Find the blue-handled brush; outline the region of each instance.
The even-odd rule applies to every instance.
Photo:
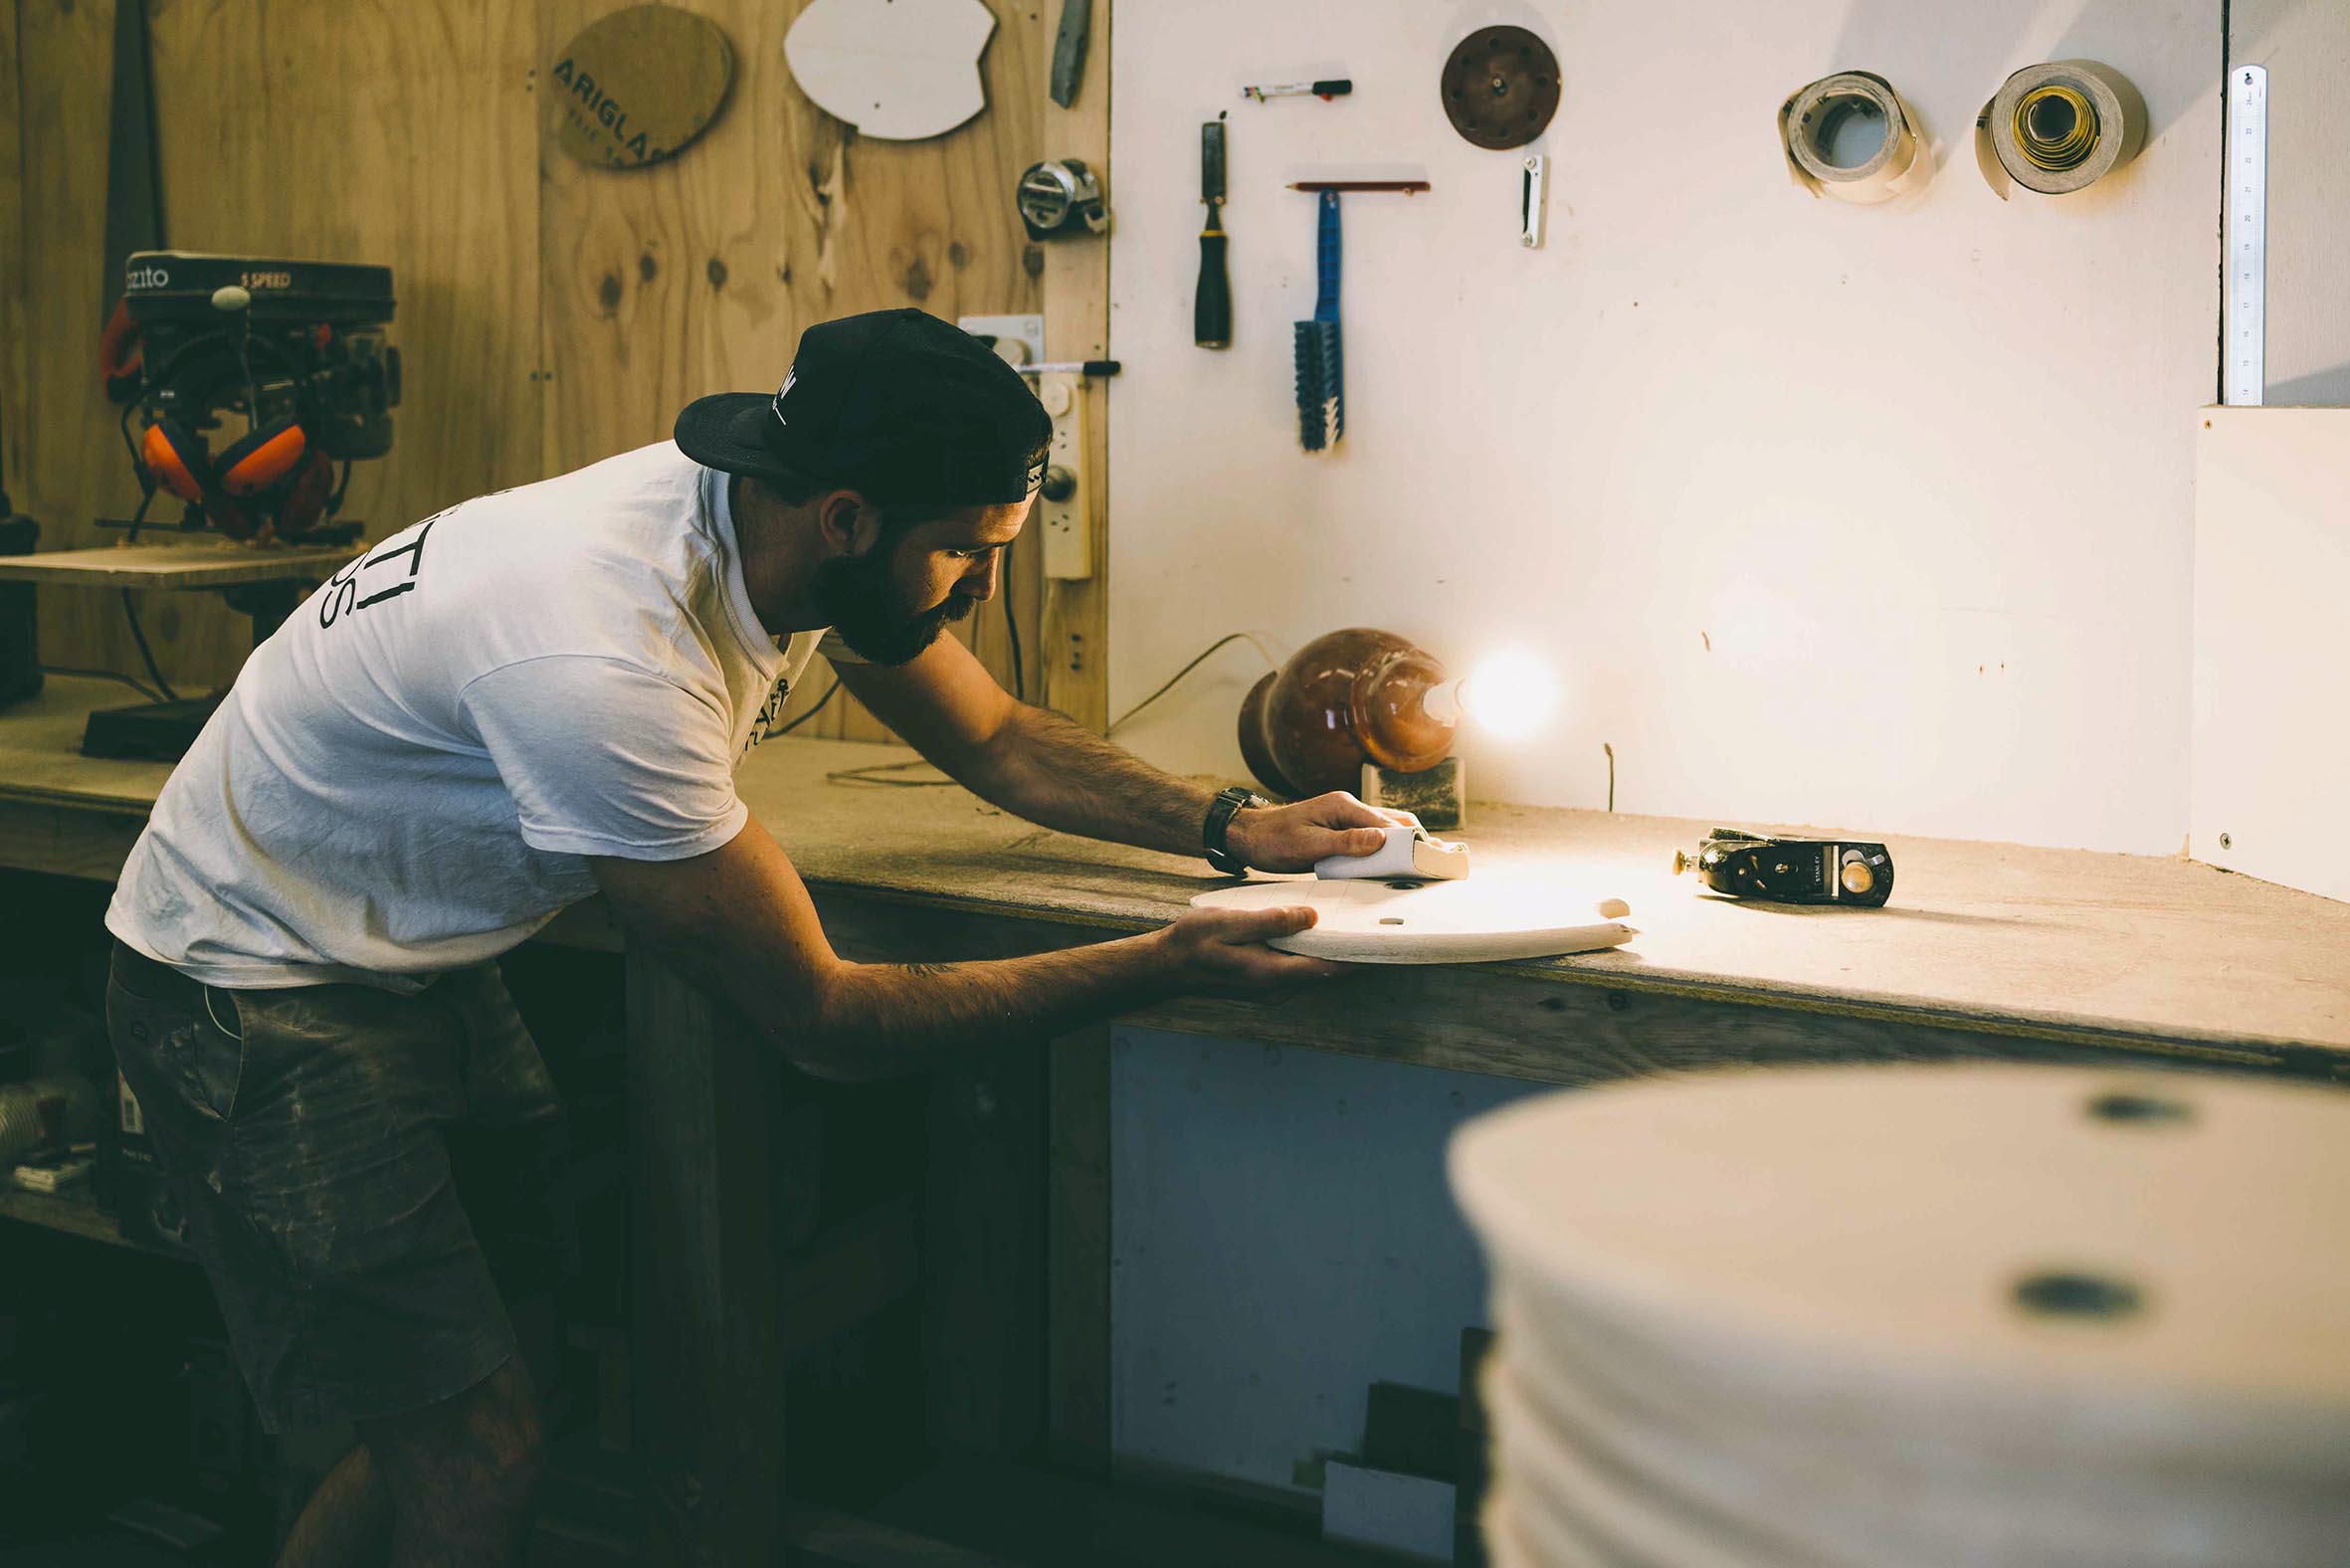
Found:
[[[1326,189],[1318,194],[1316,251],[1317,293],[1313,318],[1294,323],[1295,382],[1301,448],[1308,452],[1321,451],[1338,441],[1344,431],[1342,349],[1338,309],[1340,286],[1339,195]]]

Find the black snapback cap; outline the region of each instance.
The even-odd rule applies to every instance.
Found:
[[[707,468],[757,477],[796,477],[858,490],[878,504],[987,505],[1019,502],[1036,490],[1052,425],[1032,389],[987,344],[949,323],[917,309],[901,308],[841,317],[804,329],[789,373],[777,393],[720,393],[695,400],[677,418],[674,440],[686,455]]]

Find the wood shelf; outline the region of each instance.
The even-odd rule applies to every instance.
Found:
[[[52,1231],[175,1261],[191,1261],[175,1250],[126,1238],[119,1234],[115,1218],[99,1209],[87,1184],[58,1194],[39,1193],[11,1186],[0,1187],[0,1219],[13,1220]]]
[[[84,586],[140,589],[211,589],[290,580],[322,580],[366,548],[360,543],[259,547],[214,543],[174,543],[155,545],[114,545],[0,556],[0,580],[23,580]]]

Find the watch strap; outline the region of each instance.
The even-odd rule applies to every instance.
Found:
[[[1215,796],[1207,812],[1203,830],[1203,852],[1210,865],[1220,873],[1230,876],[1244,876],[1250,869],[1245,860],[1233,854],[1228,848],[1228,836],[1231,823],[1242,809],[1267,807],[1271,802],[1245,788],[1236,786],[1224,789]]]

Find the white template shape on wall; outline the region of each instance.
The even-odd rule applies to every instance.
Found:
[[[874,138],[911,140],[939,135],[969,120],[986,105],[978,59],[995,26],[995,17],[980,0],[817,0],[794,21],[784,41],[785,58],[798,85],[819,106]]]

